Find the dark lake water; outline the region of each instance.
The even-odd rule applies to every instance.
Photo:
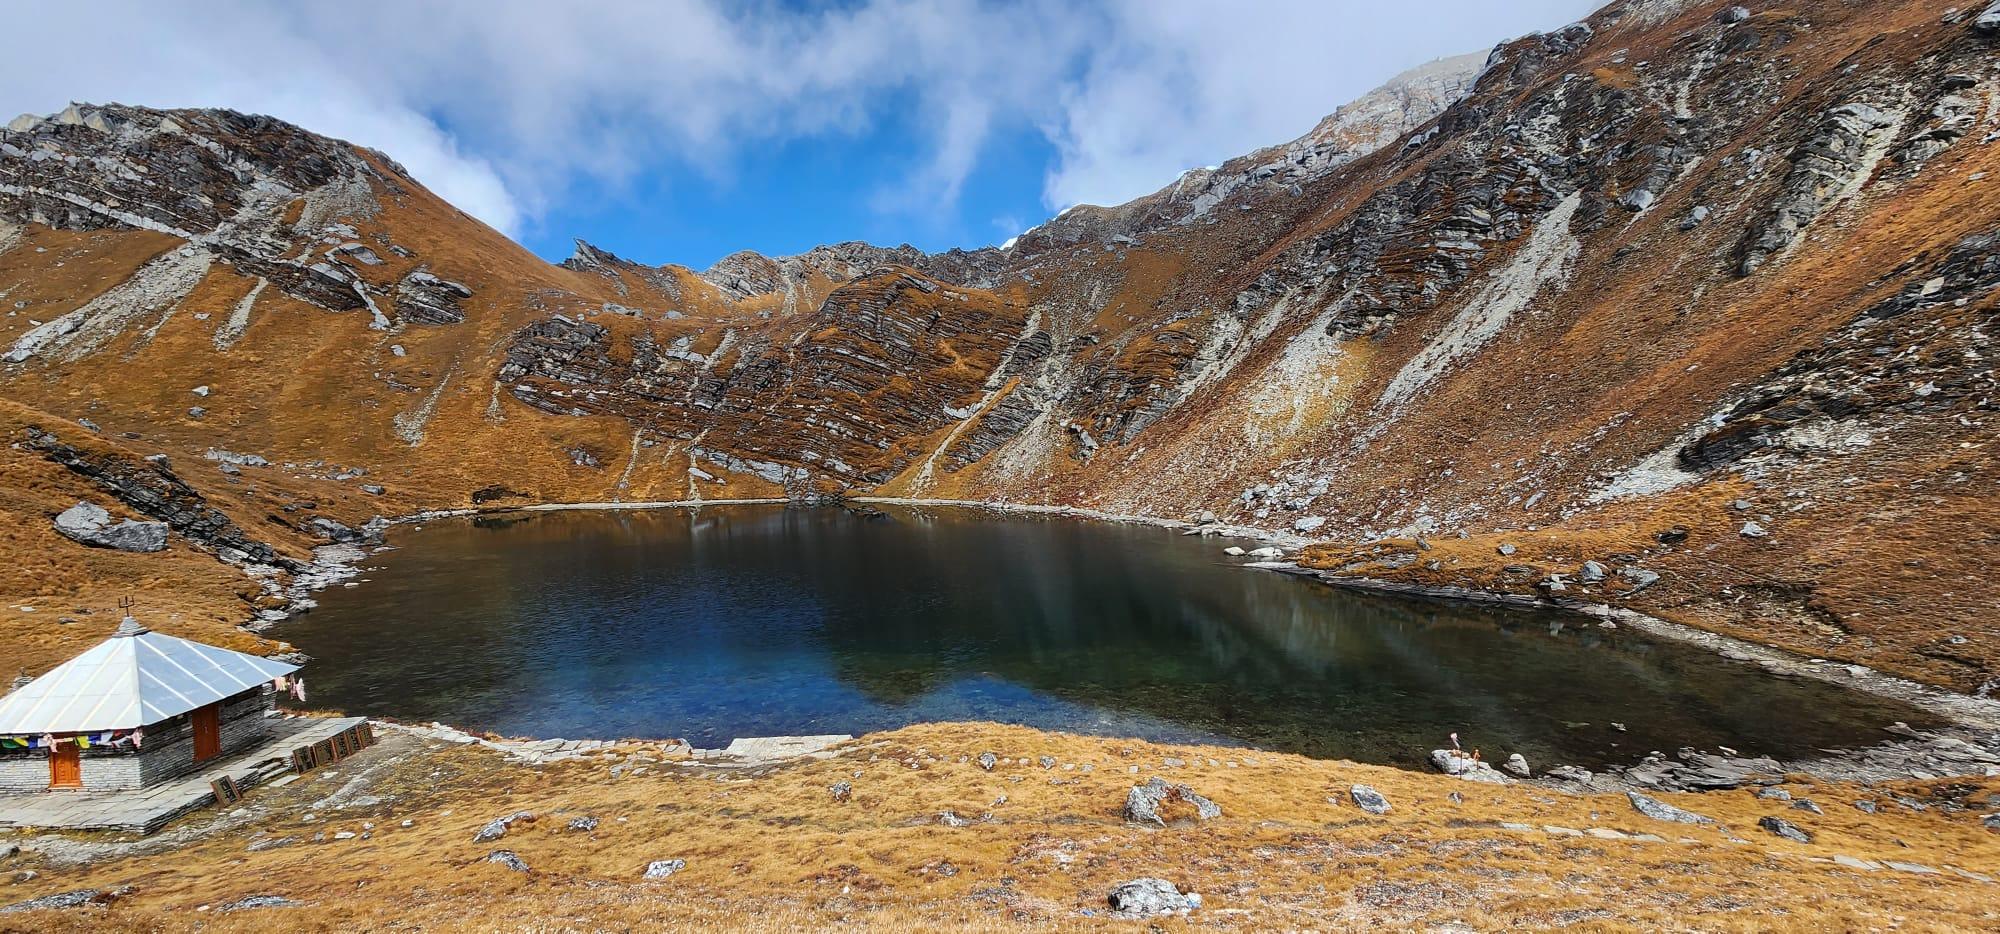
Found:
[[[1539,768],[1564,763],[1596,767],[1690,744],[1782,756],[1874,742],[1890,721],[1927,722],[1921,711],[1814,682],[1780,679],[1753,667],[1572,617],[1357,595],[1271,573],[1241,569],[1219,551],[1227,542],[1144,527],[958,509],[892,508],[875,520],[834,508],[727,506],[690,510],[530,513],[439,521],[392,534],[396,549],[371,557],[362,585],[322,592],[320,608],[278,632],[315,658],[306,670],[313,705],[523,736],[684,737],[706,748],[739,736],[863,732],[933,720],[992,720],[1086,733],[1234,744],[1383,763],[1418,764],[1454,730],[1494,760],[1519,751]]]

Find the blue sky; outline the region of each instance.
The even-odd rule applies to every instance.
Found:
[[[910,243],[930,251],[997,244],[1052,214],[1042,204],[1044,173],[1055,157],[1054,146],[1030,124],[999,128],[986,144],[955,202],[922,189],[902,198],[906,180],[923,172],[931,152],[905,112],[887,108],[868,126],[748,147],[719,170],[672,157],[631,178],[578,177],[570,191],[517,233],[518,240],[552,261],[566,257],[576,236],[617,254],[651,263],[680,262],[700,268],[736,249],[751,248],[772,255],[802,252],[822,243],[857,240],[887,245]]]
[[[1180,172],[1298,136],[1325,114],[1409,66],[1577,20],[1596,6],[1592,0],[1234,0],[847,0],[831,3],[766,0],[598,0],[557,6],[533,0],[347,0],[335,5],[226,0],[185,5],[112,0],[99,4],[15,4],[3,15],[17,35],[90,36],[91,55],[61,41],[23,44],[0,76],[0,109],[49,114],[72,100],[172,107],[211,106],[265,113],[390,153],[433,190],[552,261],[567,256],[576,236],[637,261],[702,266],[739,248],[779,255],[846,238],[937,249],[998,243],[1075,203],[1117,203],[1166,185]]]

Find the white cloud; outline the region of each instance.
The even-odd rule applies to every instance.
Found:
[[[910,108],[927,158],[902,189],[876,199],[885,208],[906,211],[955,200],[997,127],[1041,127],[1059,153],[1044,186],[1049,207],[1120,201],[1164,184],[1180,171],[1295,136],[1335,106],[1418,61],[1478,48],[1515,33],[1557,25],[1586,11],[1588,0],[1434,0],[1425,6],[1315,0],[1214,5],[1185,0],[1106,0],[1096,5],[1047,0],[875,0],[803,11],[774,4],[745,7],[709,0],[552,5],[531,0],[350,0],[336,5],[222,0],[197,5],[116,0],[105,3],[32,4],[7,11],[17,42],[0,85],[0,109],[50,113],[71,99],[167,106],[220,106],[272,115],[388,152],[437,193],[502,230],[517,234],[580,177],[624,181],[671,156],[724,178],[744,148],[864,128],[891,107]]]
[[[1218,163],[1258,148],[1298,137],[1338,106],[1367,92],[1394,74],[1436,58],[1479,51],[1509,37],[1574,21],[1596,5],[1592,0],[1518,0],[1500,5],[1486,0],[1432,0],[1389,5],[1378,1],[1301,3],[1249,0],[1224,5],[1188,0],[1111,0],[1112,31],[1090,60],[1086,74],[1068,88],[1059,116],[1045,130],[1058,147],[1059,160],[1046,179],[1044,203],[1057,210],[1079,203],[1116,204],[1158,189],[1186,169]]]

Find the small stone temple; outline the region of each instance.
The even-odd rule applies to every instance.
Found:
[[[297,666],[152,632],[128,615],[111,638],[0,698],[0,793],[71,789],[95,791],[141,789],[184,775],[218,758],[258,744],[268,738],[279,679],[290,677]]]

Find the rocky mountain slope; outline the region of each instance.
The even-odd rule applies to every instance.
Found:
[[[553,267],[441,201],[388,158],[260,116],[81,105],[0,131],[0,426],[10,435],[0,547],[32,557],[1,577],[1,631],[40,668],[73,643],[56,617],[133,589],[172,599],[188,625],[223,626],[284,601],[284,584],[313,544],[357,536],[370,517],[468,505],[879,495],[1050,505],[1264,528],[1316,540],[1304,560],[1351,576],[1601,602],[1970,691],[2000,689],[2000,601],[1984,583],[1997,541],[1991,342],[2000,284],[2000,30],[1990,13],[1906,0],[1747,4],[1620,0],[1572,27],[1503,44],[1483,60],[1435,62],[1340,110],[1299,140],[1199,171],[1127,206],[1074,208],[1001,248],[933,254],[847,243],[779,259],[739,252],[705,271],[639,265],[586,245]],[[165,552],[110,555],[58,535],[50,519],[80,499],[173,528]]]

